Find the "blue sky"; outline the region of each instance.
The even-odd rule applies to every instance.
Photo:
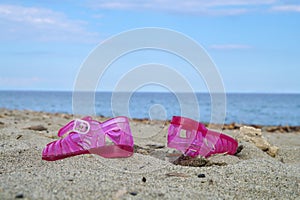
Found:
[[[93,0],[34,1],[2,0],[0,4],[0,24],[1,28],[0,37],[0,90],[72,90],[80,67],[84,60],[98,44],[109,37],[131,29],[147,27],[158,27],[171,29],[182,33],[190,37],[203,46],[216,65],[223,79],[224,85],[227,92],[300,93],[300,4],[295,0],[280,1],[276,0],[213,0],[209,1],[193,0],[182,1],[178,0],[147,0],[143,1],[115,0],[111,1]],[[137,65],[151,62],[167,64],[175,68],[184,64],[178,59],[160,52],[146,52],[129,55],[119,60],[105,76],[98,86],[99,90],[112,90],[120,74],[120,67],[124,67],[124,73]],[[182,70],[198,91],[205,91],[205,86],[200,78],[195,76],[192,70]],[[156,87],[148,87],[151,89],[160,90]]]

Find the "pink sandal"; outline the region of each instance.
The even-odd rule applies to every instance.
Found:
[[[94,120],[90,117],[86,117],[74,120],[70,122],[65,126],[59,130],[58,135],[60,138],[67,134],[67,136],[59,140],[47,144],[42,153],[42,160],[53,161],[73,156],[84,154],[96,154],[106,158],[115,158],[128,157],[132,156],[133,152],[133,139],[129,124],[128,118],[124,117],[117,117],[106,121],[102,123]],[[112,142],[112,144],[107,144],[106,139],[110,139]]]
[[[206,158],[214,154],[225,153],[233,155],[237,152],[238,142],[230,136],[224,134],[209,130],[202,124],[189,118],[174,116],[172,119],[170,126],[168,130],[168,147],[177,149],[187,156],[195,157],[200,155]]]

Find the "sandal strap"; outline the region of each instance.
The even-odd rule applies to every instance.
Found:
[[[58,136],[61,137],[71,132],[75,132],[81,134],[85,134],[89,132],[90,128],[90,123],[92,120],[93,119],[89,116],[88,116],[81,119],[76,119],[71,121],[63,127],[58,131]],[[128,119],[125,117],[116,117],[99,124],[101,128],[104,133],[108,133],[108,135],[110,135],[109,132],[112,131],[117,131],[123,128],[119,126],[119,123],[124,123],[124,122],[128,123]]]

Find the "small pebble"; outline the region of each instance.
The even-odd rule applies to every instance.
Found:
[[[14,197],[17,198],[24,198],[24,197],[23,193],[19,193]]]
[[[241,152],[244,148],[244,146],[243,145],[239,145],[236,151],[235,155],[236,155]]]
[[[146,178],[144,176],[142,179],[143,182],[146,182]]]
[[[205,174],[198,174],[198,178],[205,178],[206,177]]]
[[[137,192],[130,192],[130,195],[135,196],[137,195]]]

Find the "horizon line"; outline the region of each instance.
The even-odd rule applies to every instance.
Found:
[[[280,91],[272,92],[266,92],[248,91],[226,91],[223,93],[228,94],[300,94],[300,92],[278,92]],[[17,89],[0,89],[0,92],[72,92],[73,94],[74,90],[47,90],[31,89],[27,90]],[[133,93],[171,93],[173,92],[167,91],[158,91],[152,90],[154,91],[136,91]],[[100,92],[107,93],[112,93],[116,91],[106,90],[98,91],[100,90],[92,91],[87,91],[84,90],[76,92],[91,92],[102,93]],[[210,94],[210,92],[208,91],[196,91],[193,93],[197,93]],[[192,93],[194,92],[177,91],[174,93]],[[118,93],[130,93],[133,91],[118,91]],[[222,93],[224,92],[211,92],[214,94]]]

